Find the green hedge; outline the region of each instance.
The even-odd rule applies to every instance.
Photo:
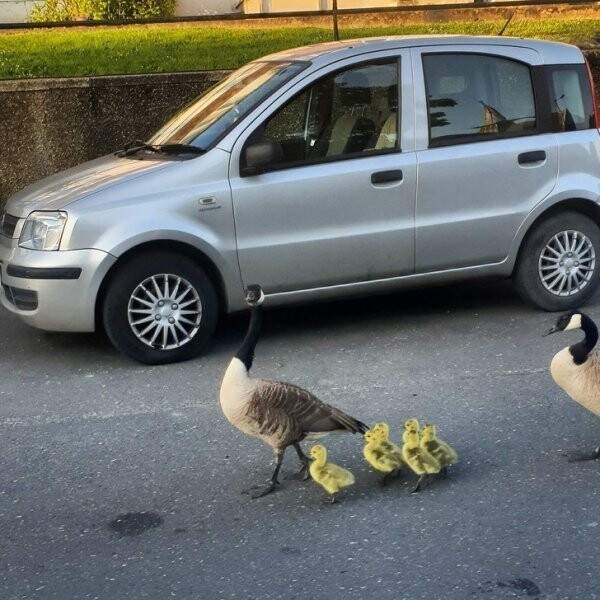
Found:
[[[176,0],[47,0],[42,4],[34,5],[31,16],[33,22],[54,22],[67,21],[79,18],[105,20],[120,20],[169,17],[175,14]]]

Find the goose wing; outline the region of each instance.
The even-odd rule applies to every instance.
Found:
[[[363,432],[367,430],[367,426],[340,410],[323,402],[313,394],[298,386],[285,382],[266,380],[260,380],[248,405],[248,416],[265,428],[264,433],[273,433],[277,430],[285,430],[289,439],[296,440],[310,433],[324,433],[333,431],[346,430],[352,432]]]

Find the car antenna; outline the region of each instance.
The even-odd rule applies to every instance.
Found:
[[[510,22],[514,16],[516,11],[515,9],[510,15],[497,35],[501,37],[504,33]]]

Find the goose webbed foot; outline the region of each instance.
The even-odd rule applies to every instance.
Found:
[[[305,481],[309,479],[310,477],[307,465],[302,465],[299,471],[295,473],[286,476],[285,479],[290,480],[296,480]]]
[[[271,481],[266,485],[257,485],[243,492],[249,494],[252,499],[257,499],[263,497],[276,490],[279,483],[278,481]]]
[[[566,454],[568,462],[579,462],[583,461],[594,460],[600,458],[600,445],[592,450],[594,451],[588,452],[571,452]]]
[[[277,485],[279,484],[278,477],[281,466],[283,461],[284,451],[280,450],[276,450],[275,453],[276,464],[275,469],[268,484],[265,486],[254,486],[244,492],[249,494],[253,500],[264,496],[276,490]]]

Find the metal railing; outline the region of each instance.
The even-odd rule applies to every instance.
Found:
[[[0,23],[0,29],[33,29],[59,27],[89,27],[110,25],[172,23],[228,21],[232,22],[239,21],[264,20],[311,17],[328,17],[333,18],[334,10],[324,10],[322,11],[306,11],[271,13],[254,13],[250,14],[232,13],[220,15],[180,16],[176,17],[122,20],[93,20],[31,23]],[[558,2],[551,0],[505,0],[491,1],[473,0],[475,1],[443,4],[404,5],[396,7],[337,9],[338,16],[351,15],[393,14],[398,13],[464,9],[484,10],[492,8],[554,5],[559,6],[593,6],[600,7],[600,2],[587,0],[569,0]]]

